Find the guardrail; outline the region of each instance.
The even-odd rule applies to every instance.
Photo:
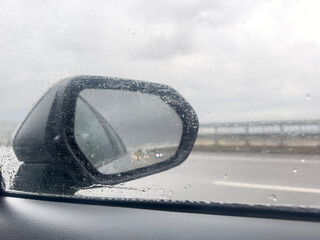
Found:
[[[271,121],[249,122],[216,123],[214,123],[201,125],[199,131],[198,138],[195,144],[194,150],[221,151],[250,151],[259,152],[263,151],[270,152],[283,152],[306,153],[320,153],[320,120],[307,120],[303,121]]]

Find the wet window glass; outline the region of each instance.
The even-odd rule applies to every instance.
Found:
[[[72,192],[76,197],[149,199],[179,201],[256,204],[289,206],[320,207],[320,80],[320,33],[318,29],[320,6],[318,1],[180,1],[109,1],[27,2],[16,0],[2,2],[0,10],[1,87],[0,94],[0,167],[7,191],[14,191],[14,183],[24,156],[31,165],[45,150],[51,153],[60,147],[60,137],[53,129],[64,123],[58,121],[49,123],[44,115],[49,109],[45,108],[35,114],[28,132],[23,133],[29,137],[24,150],[35,153],[19,157],[13,150],[12,139],[19,126],[41,97],[60,80],[71,76],[84,75],[109,76],[153,82],[170,86],[179,92],[193,107],[199,118],[199,132],[191,153],[182,164],[162,172],[111,185],[87,186]],[[74,137],[80,153],[89,159],[88,166],[95,166],[99,173],[114,174],[165,163],[175,156],[182,137],[183,124],[177,115],[162,98],[143,95],[141,91],[136,98],[128,93],[118,100],[116,91],[106,93],[103,101],[98,92],[90,92],[79,94],[74,122]],[[32,145],[33,135],[43,124],[49,124],[43,134],[49,134],[45,141],[53,141],[55,145]],[[48,96],[53,105],[50,114],[54,115],[59,96]],[[53,162],[64,153],[59,151],[46,159]],[[48,167],[41,172],[51,172]]]

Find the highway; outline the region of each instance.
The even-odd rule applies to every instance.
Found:
[[[99,187],[81,190],[76,193],[79,196],[111,197],[149,199],[182,200],[210,202],[218,202],[252,204],[295,205],[313,207],[320,207],[320,155],[300,154],[223,153],[192,152],[188,159],[180,165],[174,168],[161,173],[113,186],[103,187]],[[2,171],[3,175],[8,187],[13,179],[20,163],[13,157],[12,148],[0,148],[0,165],[2,165]]]
[[[320,207],[320,155],[284,154],[232,153],[215,153],[193,152],[185,162],[173,169],[164,172],[111,187],[101,187],[93,189],[81,190],[77,194],[81,195],[94,196],[132,198],[151,199],[182,200],[210,202],[219,202],[253,204],[294,205],[313,207]]]

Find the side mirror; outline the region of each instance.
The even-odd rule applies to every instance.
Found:
[[[105,77],[87,76],[79,76],[62,80],[46,93],[26,118],[18,130],[13,140],[13,149],[19,161],[23,162],[16,175],[12,189],[20,191],[30,192],[60,194],[72,194],[79,189],[97,184],[110,185],[131,180],[163,171],[174,167],[182,163],[188,156],[191,151],[197,135],[199,125],[196,113],[183,97],[169,86],[146,82]]]

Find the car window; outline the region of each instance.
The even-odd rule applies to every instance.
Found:
[[[199,118],[200,126],[197,139],[190,155],[184,163],[169,170],[138,179],[113,185],[79,189],[75,194],[76,197],[149,199],[179,201],[191,201],[195,203],[236,203],[271,206],[280,205],[295,207],[319,207],[320,149],[320,73],[318,65],[320,61],[320,32],[318,28],[320,5],[318,1],[146,1],[107,1],[27,2],[15,0],[3,2],[0,11],[1,84],[0,95],[0,164],[7,191],[11,190],[12,183],[20,164],[12,148],[12,138],[19,125],[44,93],[61,79],[77,75],[97,75],[135,79],[169,85],[178,91],[194,108]],[[150,154],[143,149],[127,149],[121,136],[105,116],[101,117],[99,111],[80,99],[75,124],[77,131],[76,140],[82,151],[98,167],[102,160],[112,162],[115,156],[122,157],[123,163],[130,164],[150,160]],[[155,160],[163,160],[163,152],[154,152]],[[38,129],[40,119],[35,119],[32,128]],[[88,131],[95,137],[86,142]],[[114,112],[121,112],[121,106],[115,106]],[[94,150],[99,147],[104,148],[103,152]],[[116,173],[116,170],[104,170],[109,173]]]
[[[103,161],[104,162],[110,163],[118,157],[125,154],[126,150],[120,138],[114,131],[105,119],[87,102],[83,98],[79,98],[77,102],[77,106],[75,118],[75,135],[76,141],[79,146],[81,151],[84,153],[94,166],[101,167]]]

